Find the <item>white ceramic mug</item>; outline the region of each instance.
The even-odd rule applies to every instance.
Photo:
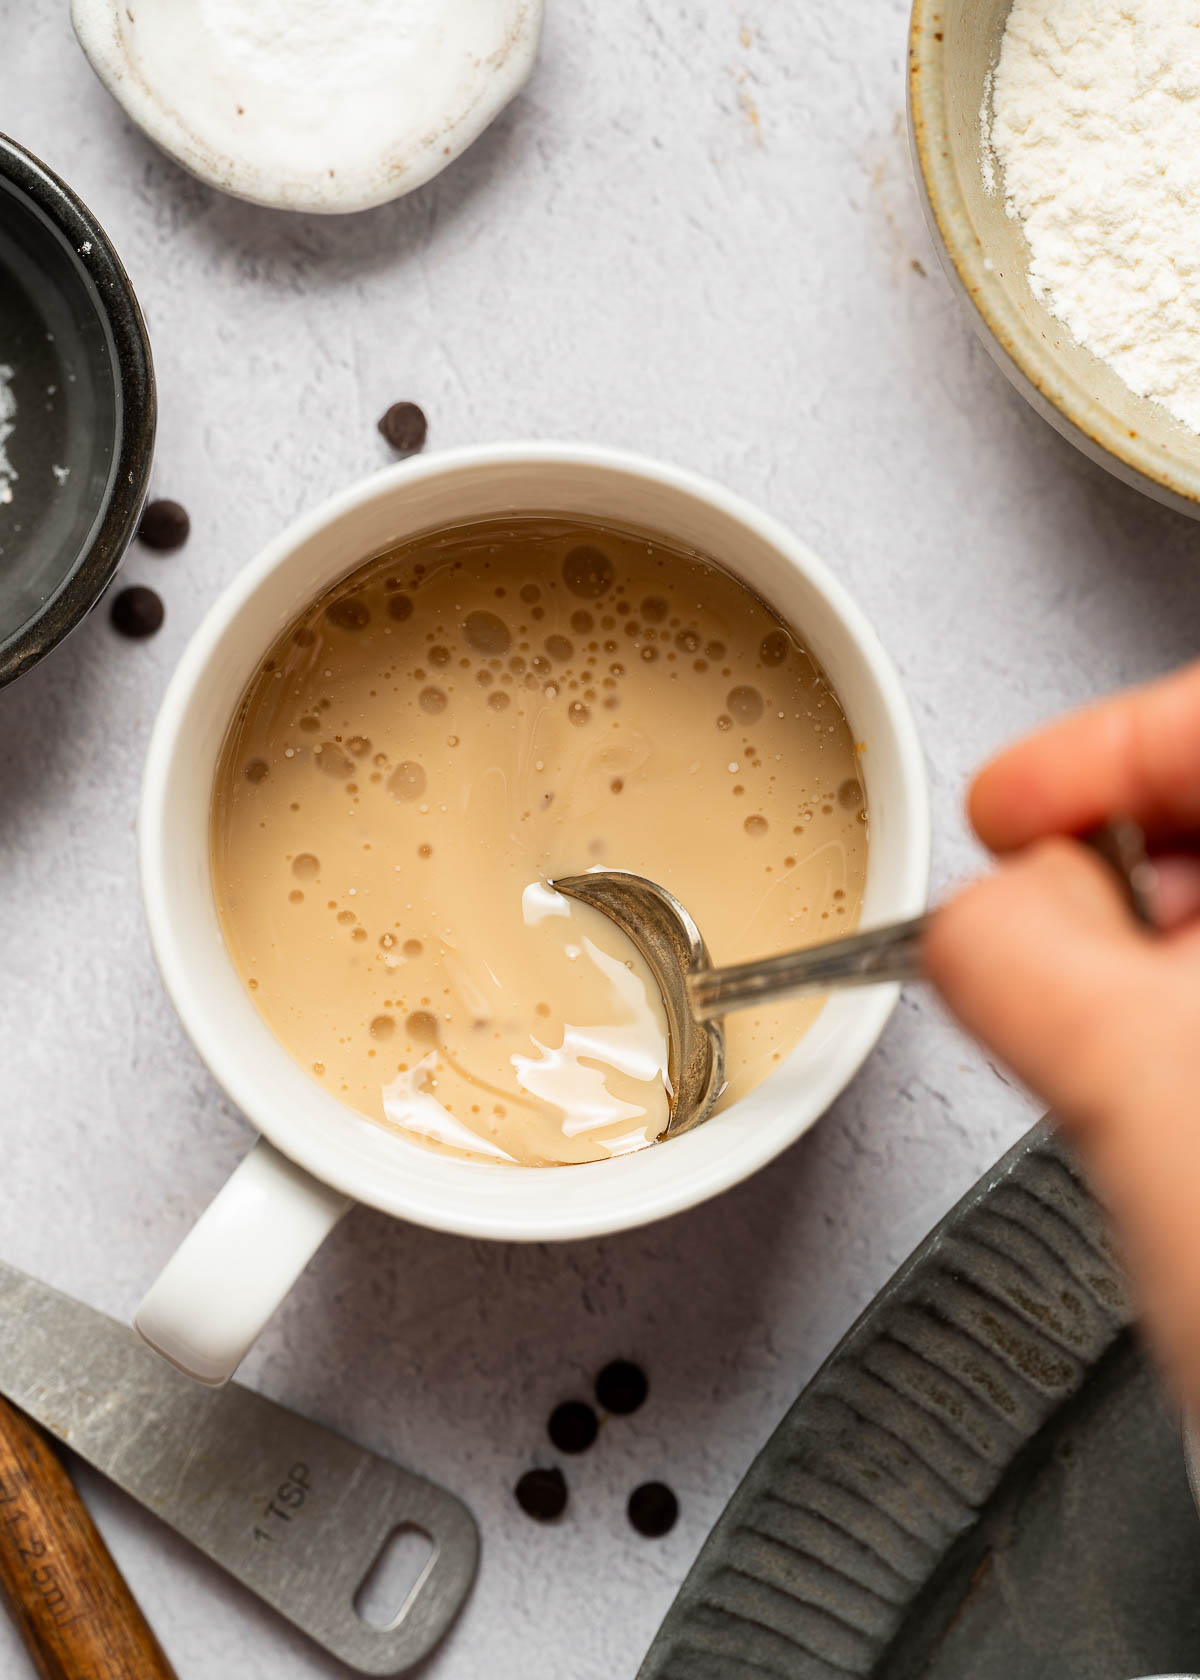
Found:
[[[914,723],[895,670],[869,625],[832,574],[785,528],[711,482],[632,456],[581,446],[533,444],[466,449],[399,465],[356,485],[297,522],[246,567],[212,607],[188,646],[165,695],[149,747],[140,812],[140,864],[148,923],[161,972],[183,1023],[218,1082],[263,1134],[167,1265],[136,1314],[137,1329],[167,1358],[203,1383],[225,1382],[323,1238],[354,1199],[435,1229],[503,1240],[577,1239],[630,1227],[684,1210],[746,1178],[798,1138],[844,1088],[871,1049],[897,1000],[898,988],[880,987],[834,995],[791,1055],[758,1088],[699,1128],[665,1145],[590,1164],[535,1169],[461,1160],[417,1148],[339,1102],[291,1057],[256,1010],[223,943],[210,877],[209,822],[215,766],[234,707],[273,640],[315,598],[374,554],[424,531],[481,518],[541,512],[633,523],[712,556],[774,607],[824,666],[859,742],[871,821],[862,926],[915,914],[925,904],[930,840],[926,777]]]

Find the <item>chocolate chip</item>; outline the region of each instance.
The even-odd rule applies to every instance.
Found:
[[[671,1489],[660,1482],[648,1482],[635,1489],[628,1500],[627,1513],[631,1524],[640,1535],[649,1538],[659,1538],[668,1533],[678,1518],[678,1501]]]
[[[427,420],[421,408],[413,402],[403,401],[391,405],[379,421],[378,428],[386,440],[398,453],[407,455],[420,451],[424,446],[427,435]]]
[[[121,635],[135,639],[147,637],[158,631],[164,622],[165,614],[163,603],[154,590],[144,586],[130,586],[120,591],[113,600],[110,615],[113,626]]]
[[[598,1430],[598,1422],[593,1408],[584,1401],[564,1401],[554,1409],[548,1422],[548,1433],[553,1444],[562,1452],[574,1454],[584,1451],[592,1445],[596,1438]]]
[[[173,551],[185,544],[190,532],[190,518],[183,506],[176,501],[168,499],[157,499],[148,502],[144,509],[137,533],[139,539],[150,548],[163,552]]]
[[[530,1469],[519,1478],[514,1491],[517,1502],[526,1514],[539,1522],[551,1522],[561,1516],[567,1504],[567,1485],[560,1469]]]
[[[598,1404],[610,1413],[617,1415],[629,1415],[641,1407],[648,1395],[648,1381],[641,1367],[631,1361],[615,1360],[606,1365],[596,1378],[595,1393]]]

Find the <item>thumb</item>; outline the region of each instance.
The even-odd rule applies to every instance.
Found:
[[[1055,838],[1024,849],[987,878],[966,889],[934,914],[923,952],[928,975],[958,1019],[1065,1120],[1084,1121],[1098,1113],[1129,1080],[1131,1059],[1136,1063],[1137,1028],[1128,1011],[1128,998],[1137,995],[1137,971],[1151,960],[1153,945],[1129,914],[1121,892],[1106,867],[1081,844]]]

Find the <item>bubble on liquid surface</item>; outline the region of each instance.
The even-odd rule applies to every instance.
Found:
[[[376,1015],[371,1021],[369,1028],[370,1035],[377,1040],[386,1040],[391,1038],[395,1029],[395,1020],[391,1015],[385,1014]]]
[[[564,662],[570,659],[574,651],[573,645],[569,639],[561,635],[554,634],[546,638],[544,645],[546,652],[553,661]]]
[[[475,651],[489,656],[503,654],[511,645],[512,637],[508,626],[498,615],[486,611],[472,611],[465,617],[463,628],[466,643]]]
[[[579,609],[572,613],[570,621],[571,628],[579,635],[584,635],[590,632],[594,626],[593,616],[585,610]]]
[[[421,690],[418,699],[418,703],[425,712],[436,715],[444,711],[448,703],[447,696],[443,690],[434,686],[427,686]]]
[[[571,593],[582,599],[599,599],[612,587],[615,576],[613,564],[604,552],[590,543],[573,548],[564,560],[562,572],[564,584]]]
[[[357,757],[362,757],[370,752],[371,744],[369,739],[361,735],[351,736],[346,744],[350,753]]]
[[[503,711],[510,705],[510,697],[505,691],[497,690],[488,695],[488,706],[495,711]]]
[[[438,1040],[438,1023],[435,1016],[428,1011],[418,1010],[409,1014],[406,1021],[406,1029],[411,1040],[418,1043],[436,1044]]]
[[[360,631],[370,623],[370,611],[366,604],[356,596],[351,595],[335,601],[326,609],[326,619],[335,627],[350,631]]]
[[[676,633],[675,644],[678,649],[685,653],[694,653],[698,651],[701,645],[701,639],[697,632],[691,629],[682,629]]]
[[[570,722],[577,726],[584,726],[590,719],[590,711],[587,705],[579,701],[573,701],[568,708],[568,717]]]
[[[860,782],[852,778],[843,782],[838,790],[838,802],[845,809],[856,812],[862,811],[865,801],[864,791]]]
[[[407,801],[417,800],[425,791],[427,784],[426,772],[420,763],[413,761],[403,761],[396,766],[387,783],[388,789],[396,799]]]
[[[785,631],[778,629],[768,633],[760,643],[759,654],[763,664],[770,667],[778,666],[786,660],[791,646],[790,639]]]
[[[656,596],[648,596],[641,602],[640,611],[644,620],[651,624],[659,624],[666,620],[669,610],[668,602],[664,598]]]
[[[267,761],[261,758],[253,758],[246,764],[244,774],[247,781],[254,785],[260,784],[269,775],[269,765]]]
[[[401,622],[408,620],[412,615],[414,609],[412,599],[407,594],[395,594],[388,599],[388,613],[392,619]]]
[[[404,955],[409,958],[414,958],[421,955],[423,950],[422,942],[418,939],[410,937],[404,941],[402,948]]]
[[[318,731],[321,727],[320,718],[312,713],[301,717],[299,721],[299,728],[308,733],[313,733]]]
[[[540,599],[541,593],[540,587],[532,582],[523,586],[520,591],[520,599],[527,604],[531,604],[536,602]]]
[[[344,754],[336,743],[326,741],[315,750],[314,761],[318,768],[327,774],[344,779],[350,776],[353,771],[353,762]]]
[[[745,833],[754,838],[758,838],[766,834],[769,825],[765,817],[758,814],[752,814],[745,819],[743,826]]]
[[[320,863],[318,857],[312,853],[304,852],[295,857],[292,864],[292,871],[295,876],[301,879],[314,879],[320,872]]]
[[[729,713],[735,721],[745,724],[753,723],[761,717],[763,710],[763,699],[758,690],[748,685],[737,685],[727,694],[727,705]]]
[[[437,666],[442,667],[448,664],[451,656],[449,649],[441,645],[435,645],[430,648],[428,657],[431,663]]]

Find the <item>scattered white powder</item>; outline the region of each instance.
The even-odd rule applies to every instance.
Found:
[[[1157,400],[1190,429],[1200,433],[1200,0],[1013,0],[994,77],[990,141],[1002,170],[1008,211],[1022,220],[1031,253],[1029,280],[1034,293],[1082,345],[1107,362],[1134,392]]]
[[[15,395],[12,389],[13,369],[8,364],[0,364],[0,505],[13,502],[12,486],[18,475],[8,459],[5,447],[7,440],[14,431],[17,406]]]

